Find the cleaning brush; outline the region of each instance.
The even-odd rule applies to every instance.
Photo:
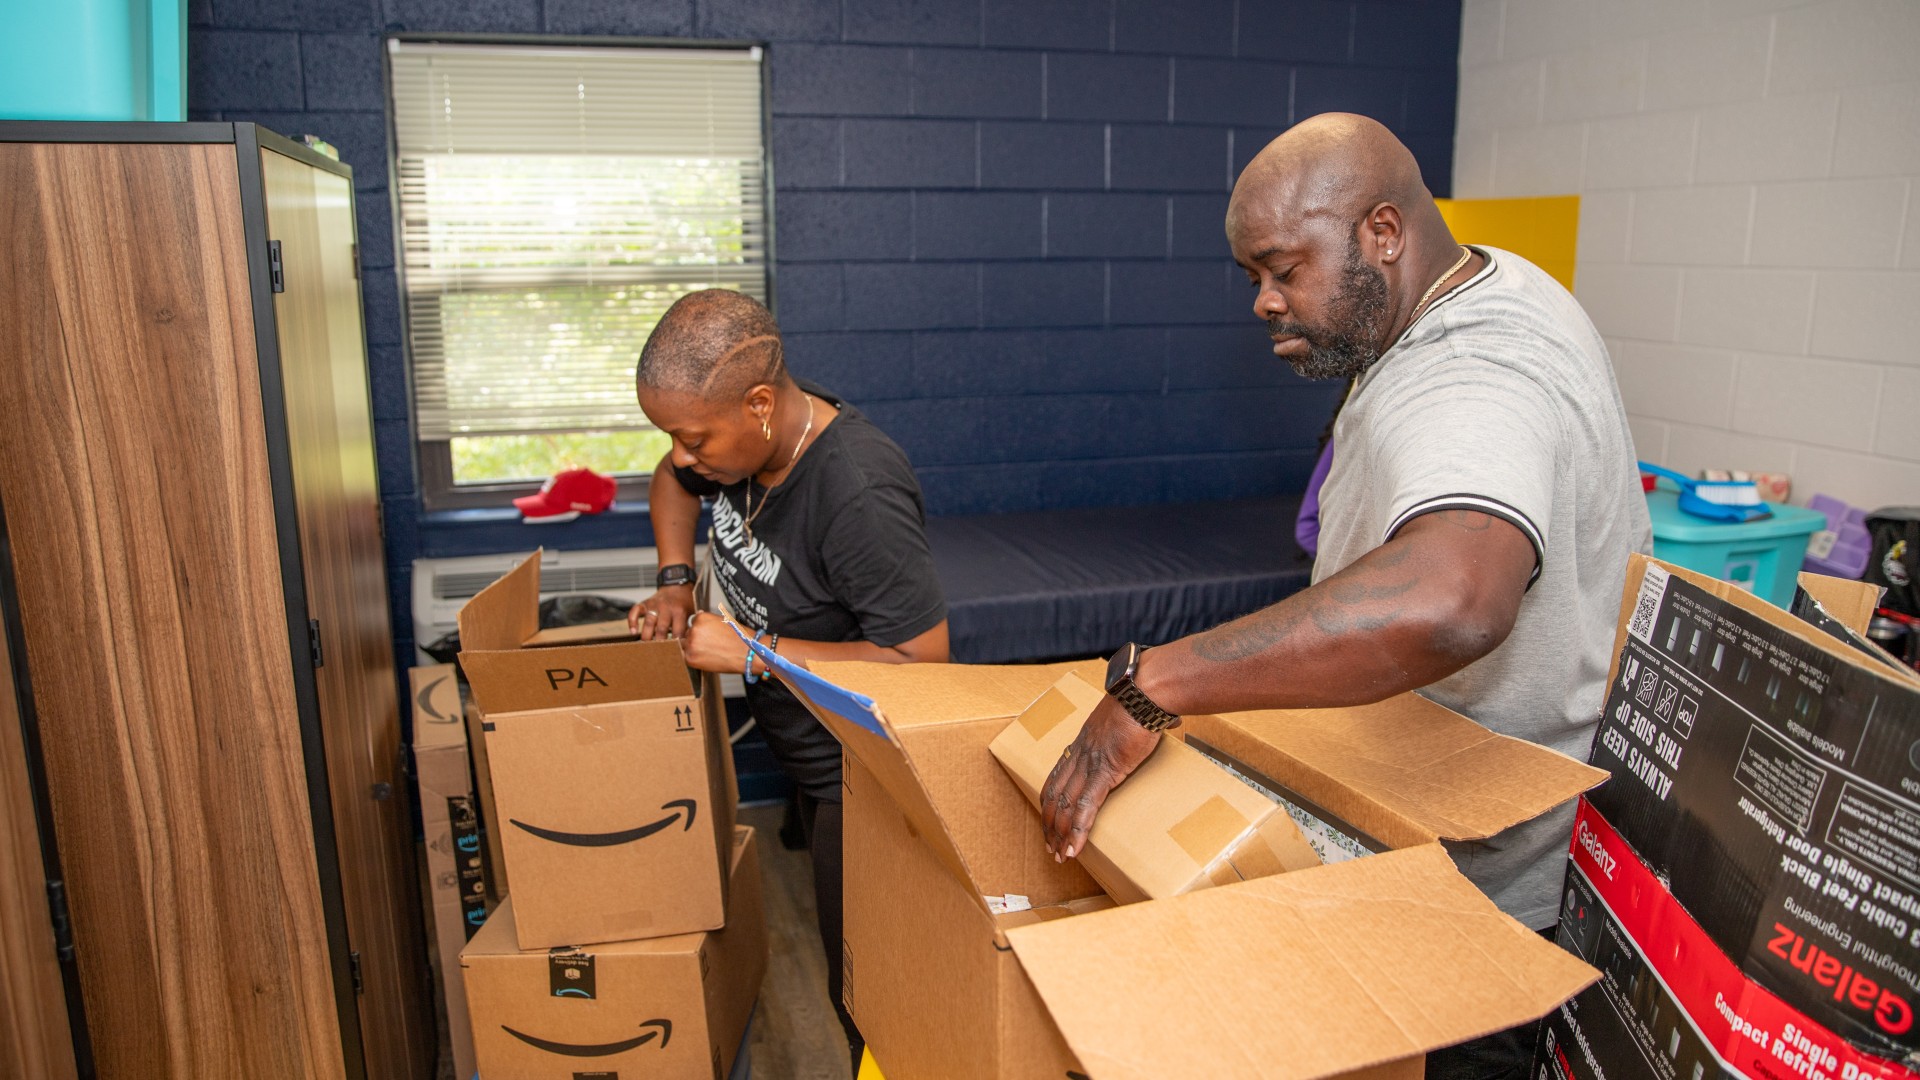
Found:
[[[1761,499],[1756,486],[1752,481],[1707,481],[1695,480],[1677,472],[1641,461],[1638,466],[1642,471],[1672,480],[1679,488],[1678,505],[1682,511],[1709,520],[1738,523],[1762,519],[1772,516],[1771,508]]]

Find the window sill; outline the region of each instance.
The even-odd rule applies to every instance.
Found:
[[[570,522],[544,525],[523,524],[517,511],[509,507],[428,511],[419,516],[420,554],[431,558],[524,551],[537,547],[560,549],[583,549],[652,546],[653,540],[646,502],[621,502],[601,514],[583,516]]]
[[[482,526],[491,527],[506,524],[521,524],[521,517],[518,511],[510,507],[490,507],[431,511],[421,514],[420,521],[423,527],[465,527]],[[604,519],[636,518],[646,520],[650,509],[645,502],[635,503],[618,503],[598,515],[585,515],[573,521],[556,525],[528,525],[528,529],[557,529]]]

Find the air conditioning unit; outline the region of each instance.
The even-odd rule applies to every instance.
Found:
[[[417,649],[456,629],[458,612],[466,602],[526,557],[526,552],[508,554],[415,560],[413,566],[413,606],[414,638],[420,663],[433,662]],[[571,594],[591,594],[616,598],[630,605],[653,593],[658,564],[655,547],[543,552],[541,564],[542,598]]]

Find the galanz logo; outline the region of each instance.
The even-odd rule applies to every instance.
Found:
[[[1876,1026],[1888,1035],[1902,1035],[1911,1029],[1913,1022],[1912,1007],[1902,996],[1872,979],[1782,924],[1775,923],[1775,934],[1767,949],[1821,986],[1831,988],[1833,1001],[1871,1015]]]
[[[1581,847],[1609,881],[1613,880],[1616,861],[1606,848],[1603,841],[1590,829],[1585,820],[1578,822],[1576,829],[1576,839]]]
[[[666,829],[681,818],[683,810],[685,820],[683,831],[688,831],[693,827],[697,810],[696,801],[689,799],[678,799],[663,804],[662,809],[673,811],[665,817],[630,829],[599,833],[579,833],[554,830],[528,824],[517,819],[510,819],[513,825],[530,834],[550,841],[574,846],[597,847],[615,846],[640,840]]]

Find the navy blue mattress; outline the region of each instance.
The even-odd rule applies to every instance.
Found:
[[[1279,601],[1308,585],[1311,563],[1292,537],[1300,498],[1276,497],[1225,502],[1086,509],[930,519],[927,533],[950,610],[951,651],[954,662],[993,663],[1106,655],[1131,640],[1150,645],[1182,637]]]

